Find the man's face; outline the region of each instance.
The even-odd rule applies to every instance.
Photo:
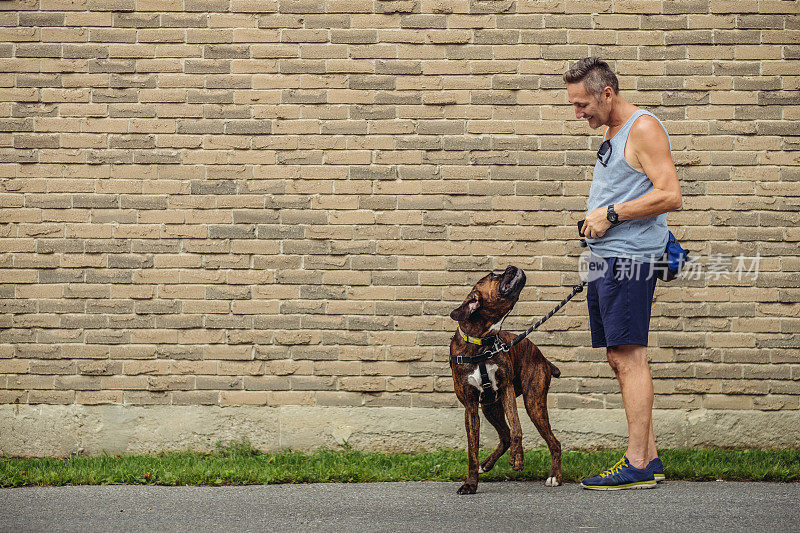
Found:
[[[603,94],[600,102],[596,97],[587,91],[583,82],[572,83],[567,85],[567,90],[568,100],[574,107],[576,118],[581,119],[586,119],[590,127],[595,129],[606,123],[609,117],[609,107]]]

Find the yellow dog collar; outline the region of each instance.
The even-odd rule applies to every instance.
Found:
[[[484,345],[481,338],[472,337],[464,333],[460,328],[460,326],[459,325],[457,329],[460,334],[463,340],[470,343],[478,345]],[[492,336],[492,341],[494,338],[494,336]]]

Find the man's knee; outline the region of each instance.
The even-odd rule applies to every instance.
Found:
[[[638,345],[620,345],[607,348],[607,359],[614,373],[618,374],[627,370],[647,363],[646,354],[646,346]]]

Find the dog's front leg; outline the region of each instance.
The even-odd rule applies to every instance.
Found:
[[[513,470],[520,471],[524,468],[524,454],[522,444],[522,431],[517,409],[516,398],[513,385],[510,384],[503,389],[502,399],[504,409],[510,428],[511,443],[509,460]]]
[[[466,405],[465,414],[465,424],[468,442],[468,476],[466,482],[457,490],[458,494],[475,494],[478,482],[478,467],[479,435],[480,421],[478,411],[478,403],[476,401]]]

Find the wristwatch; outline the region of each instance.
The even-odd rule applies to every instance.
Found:
[[[615,211],[614,209],[614,205],[613,204],[608,206],[607,213],[607,220],[611,222],[613,226],[614,225],[619,223],[618,215]]]

